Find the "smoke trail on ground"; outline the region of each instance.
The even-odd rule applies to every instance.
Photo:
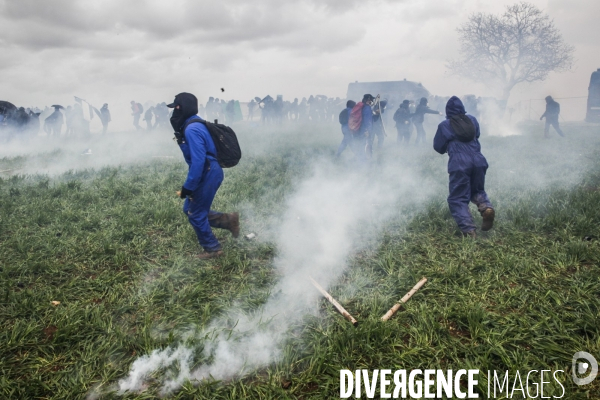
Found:
[[[273,264],[280,278],[263,307],[252,314],[242,314],[232,309],[212,323],[210,327],[196,336],[204,341],[201,347],[182,345],[153,352],[136,360],[132,365],[129,375],[118,382],[118,393],[144,391],[149,376],[163,375],[159,378],[162,395],[175,391],[188,380],[197,383],[207,379],[225,380],[242,376],[246,373],[279,360],[288,329],[314,310],[314,302],[319,295],[307,278],[311,276],[325,288],[337,281],[346,270],[348,257],[370,238],[377,234],[380,226],[391,216],[398,212],[398,204],[420,203],[428,196],[422,181],[415,179],[407,172],[402,179],[391,167],[378,170],[378,179],[369,178],[365,173],[352,173],[328,162],[320,162],[315,165],[312,175],[297,186],[297,190],[288,198],[286,210],[275,232],[278,254]],[[199,360],[203,361],[201,366],[194,369]]]

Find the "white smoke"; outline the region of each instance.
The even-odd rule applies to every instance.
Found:
[[[365,172],[350,173],[327,162],[316,164],[313,175],[300,184],[287,202],[287,208],[276,231],[278,255],[273,263],[280,278],[263,307],[251,315],[241,314],[235,309],[230,310],[204,331],[196,335],[196,339],[203,338],[203,347],[199,352],[183,344],[178,347],[155,351],[134,361],[128,376],[118,382],[118,394],[143,391],[150,377],[158,377],[163,395],[171,393],[188,381],[198,384],[206,379],[228,380],[278,361],[281,357],[281,350],[291,326],[301,321],[304,316],[314,312],[315,299],[320,295],[308,279],[310,275],[325,288],[339,280],[346,269],[348,257],[377,232],[384,221],[397,212],[395,206],[402,197],[402,204],[416,204],[428,195],[423,191],[423,181],[414,180],[407,170],[401,176],[392,168],[377,170],[377,179],[369,178]],[[193,369],[198,363],[193,354],[199,355],[202,365]]]

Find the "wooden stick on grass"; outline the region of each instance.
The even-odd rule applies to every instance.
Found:
[[[397,303],[382,317],[382,321],[386,321],[394,315],[404,303],[406,303],[411,297],[417,291],[427,282],[427,278],[422,278],[401,300]]]
[[[349,321],[355,326],[358,326],[358,321],[347,312],[335,299],[316,282],[313,278],[309,276],[309,278],[314,286],[315,286],[328,301],[332,303],[337,310]]]

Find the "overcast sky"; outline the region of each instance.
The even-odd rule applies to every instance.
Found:
[[[251,0],[223,0],[219,1],[189,0],[150,1],[134,0],[0,0],[0,98],[21,105],[47,105],[51,103],[72,103],[73,94],[99,105],[106,101],[114,108],[127,106],[129,101],[169,101],[180,91],[191,91],[203,101],[210,95],[221,96],[218,88],[225,87],[224,97],[246,101],[255,96],[282,94],[287,98],[321,94],[344,97],[349,82],[409,79],[420,82],[432,93],[441,95],[488,94],[483,86],[448,76],[444,65],[446,60],[456,56],[458,46],[456,28],[473,12],[500,12],[515,0]],[[550,14],[568,42],[576,47],[576,64],[571,72],[550,75],[546,82],[515,88],[509,104],[523,98],[541,98],[549,93],[557,97],[586,96],[590,73],[600,67],[600,0],[530,0]]]

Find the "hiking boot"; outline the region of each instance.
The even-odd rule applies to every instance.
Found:
[[[493,208],[488,208],[482,212],[481,215],[483,219],[482,227],[481,230],[484,231],[488,231],[492,229],[495,216],[495,212]]]
[[[197,258],[202,260],[206,259],[210,259],[219,257],[223,255],[223,251],[222,250],[219,250],[215,251],[204,251],[204,252],[197,255]]]
[[[476,231],[474,230],[466,232],[462,232],[462,236],[464,237],[468,237],[474,239],[476,239]]]

